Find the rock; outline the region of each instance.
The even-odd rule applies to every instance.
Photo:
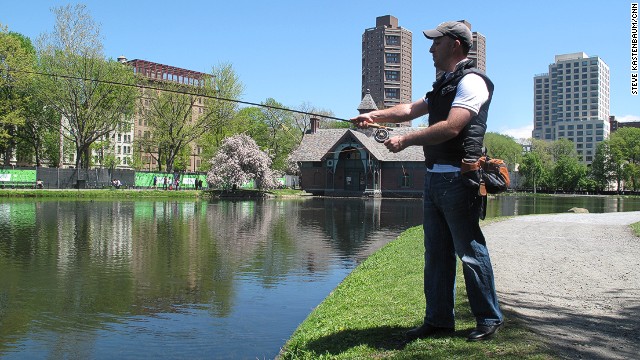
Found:
[[[568,212],[579,213],[589,213],[588,209],[584,208],[572,207],[574,208],[569,209]]]

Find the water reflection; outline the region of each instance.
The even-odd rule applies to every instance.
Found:
[[[293,200],[191,202],[180,201],[43,201],[4,200],[0,205],[0,355],[7,359],[38,358],[195,358],[240,359],[273,358],[296,327],[323,298],[363,259],[409,227],[422,222],[422,200],[307,199]],[[597,212],[640,210],[640,200],[633,198],[603,197],[545,197],[506,196],[489,199],[488,217],[540,213],[565,212],[572,207],[582,207]]]
[[[0,204],[0,341],[0,354],[7,358],[43,357],[120,358],[158,357],[253,358],[274,357],[285,340],[304,318],[357,263],[408,227],[421,222],[421,201],[403,201],[311,199],[304,201],[183,202],[39,201],[7,201]]]

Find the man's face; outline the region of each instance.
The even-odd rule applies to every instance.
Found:
[[[436,69],[440,70],[449,71],[448,67],[451,60],[456,40],[448,36],[444,36],[433,39],[433,43],[430,49]]]

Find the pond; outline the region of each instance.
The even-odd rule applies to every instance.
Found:
[[[126,359],[149,358],[169,359],[174,358],[239,359],[274,358],[293,331],[306,317],[357,264],[409,227],[422,224],[422,200],[318,199],[195,202],[191,201],[112,201],[2,200],[0,206],[0,356],[6,359],[41,358]],[[506,196],[490,199],[488,216],[564,211],[573,206],[589,208],[591,212],[639,210],[640,201],[631,198],[535,197]]]

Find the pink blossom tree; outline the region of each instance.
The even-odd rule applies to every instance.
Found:
[[[268,154],[262,151],[251,137],[245,134],[238,134],[224,139],[211,161],[211,169],[207,175],[207,180],[212,187],[222,189],[235,189],[251,180],[255,180],[257,188],[263,190],[272,189],[278,186],[275,175],[271,167],[272,161]]]

